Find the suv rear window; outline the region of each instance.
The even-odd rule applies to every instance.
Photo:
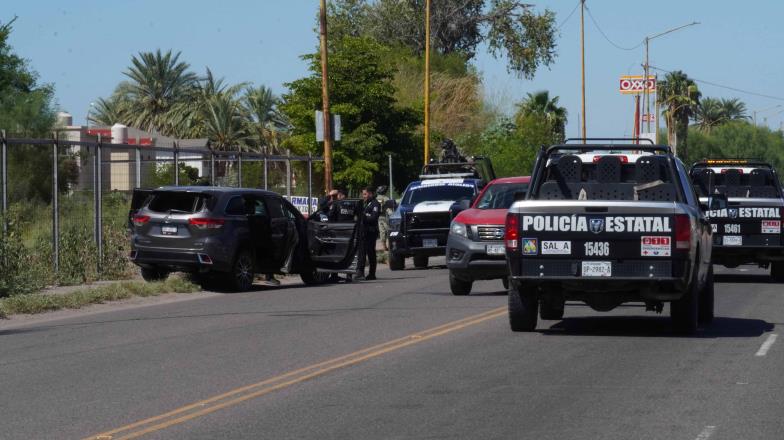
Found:
[[[705,197],[713,193],[724,194],[728,197],[739,198],[779,198],[780,194],[773,175],[769,169],[762,168],[730,167],[704,167],[694,168],[691,172],[691,177],[700,196]]]
[[[470,184],[450,184],[448,185],[424,185],[411,188],[405,194],[402,204],[410,205],[428,201],[457,201],[463,199],[471,199],[475,193],[475,187]]]
[[[150,211],[161,213],[184,213],[188,214],[201,211],[205,206],[206,202],[209,197],[204,195],[184,192],[161,192],[154,193],[147,207]]]
[[[477,209],[509,209],[514,201],[516,193],[521,192],[524,194],[528,187],[528,184],[524,183],[508,183],[504,184],[494,184],[487,188],[478,202],[476,206]]]

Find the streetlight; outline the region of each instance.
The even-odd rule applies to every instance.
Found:
[[[757,125],[757,115],[758,113],[762,113],[782,107],[782,104],[778,104],[776,105],[765,109],[759,110],[755,110],[751,113],[753,113],[753,123],[756,127]]]
[[[651,121],[650,112],[650,100],[648,90],[649,60],[649,42],[651,40],[682,29],[688,27],[700,24],[701,23],[695,21],[691,23],[679,26],[654,35],[645,37],[644,41],[645,45],[645,53],[644,76],[643,80],[644,88],[644,92],[643,96],[644,102],[644,106],[648,115],[646,126],[647,132],[650,133],[650,125]],[[658,126],[658,119],[657,121],[657,128]]]

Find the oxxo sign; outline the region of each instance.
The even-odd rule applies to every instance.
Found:
[[[634,76],[626,75],[620,77],[619,84],[619,90],[621,94],[642,94],[645,89],[645,85],[642,75]],[[656,91],[656,78],[652,76],[648,76],[647,85],[647,89],[649,93]]]

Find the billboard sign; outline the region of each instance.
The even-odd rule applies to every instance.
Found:
[[[619,92],[622,94],[642,94],[645,89],[645,85],[642,75],[624,75],[620,77],[619,84]],[[656,92],[656,77],[652,76],[648,76],[647,87],[649,93]]]

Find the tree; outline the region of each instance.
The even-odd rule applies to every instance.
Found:
[[[262,85],[258,87],[247,87],[242,98],[242,105],[247,116],[248,136],[249,145],[258,152],[265,147],[268,153],[275,154],[281,154],[280,145],[290,125],[287,119],[279,110],[280,99],[269,88]]]
[[[702,159],[710,158],[721,159],[740,158],[757,159],[769,162],[780,170],[784,165],[784,138],[780,132],[771,130],[767,127],[756,126],[744,120],[728,121],[715,127],[709,132],[693,129],[689,136],[689,156],[683,158],[689,163]]]
[[[668,137],[668,143],[673,146],[682,158],[688,157],[688,148],[687,141],[689,120],[697,109],[701,95],[695,82],[681,71],[675,71],[667,74],[664,80],[659,82],[658,99],[664,108],[662,113],[666,121]]]
[[[531,79],[540,65],[549,66],[554,60],[556,43],[555,14],[549,10],[539,13],[535,12],[532,5],[515,0],[431,0],[431,33],[433,49],[440,54],[461,53],[471,60],[481,45],[486,43],[488,51],[494,56],[507,58],[509,70],[522,77]],[[331,3],[330,8],[331,31],[336,41],[345,36],[368,36],[383,44],[394,47],[402,46],[412,49],[418,56],[424,52],[425,30],[425,0],[380,0],[373,2],[366,0],[338,0]]]
[[[517,105],[518,109],[517,119],[519,125],[522,119],[532,116],[538,116],[550,129],[552,134],[551,143],[559,143],[564,141],[565,137],[565,130],[568,114],[567,109],[558,105],[559,97],[556,96],[551,99],[548,91],[540,91],[533,94],[528,93],[526,98],[522,102]]]
[[[745,103],[736,98],[729,99],[721,98],[720,105],[726,121],[745,120],[749,119]]]
[[[711,129],[723,123],[727,120],[721,104],[721,101],[715,98],[705,98],[701,100],[694,113],[694,118],[700,130],[710,133]]]
[[[399,108],[394,97],[395,91],[392,81],[395,71],[390,59],[390,50],[370,38],[346,36],[330,46],[330,97],[333,113],[342,115],[342,140],[334,145],[333,156],[335,168],[334,180],[339,185],[357,188],[365,185],[381,183],[387,179],[380,164],[384,163],[386,154],[392,154],[399,169],[406,170],[395,176],[401,186],[411,178],[421,160],[419,145],[413,139],[413,130],[421,121],[420,114],[409,108]],[[321,109],[321,69],[319,54],[310,54],[303,57],[309,64],[310,76],[286,84],[289,90],[284,96],[280,109],[292,123],[292,136],[284,143],[297,153],[313,152],[320,154],[320,146],[315,139],[315,110]]]

